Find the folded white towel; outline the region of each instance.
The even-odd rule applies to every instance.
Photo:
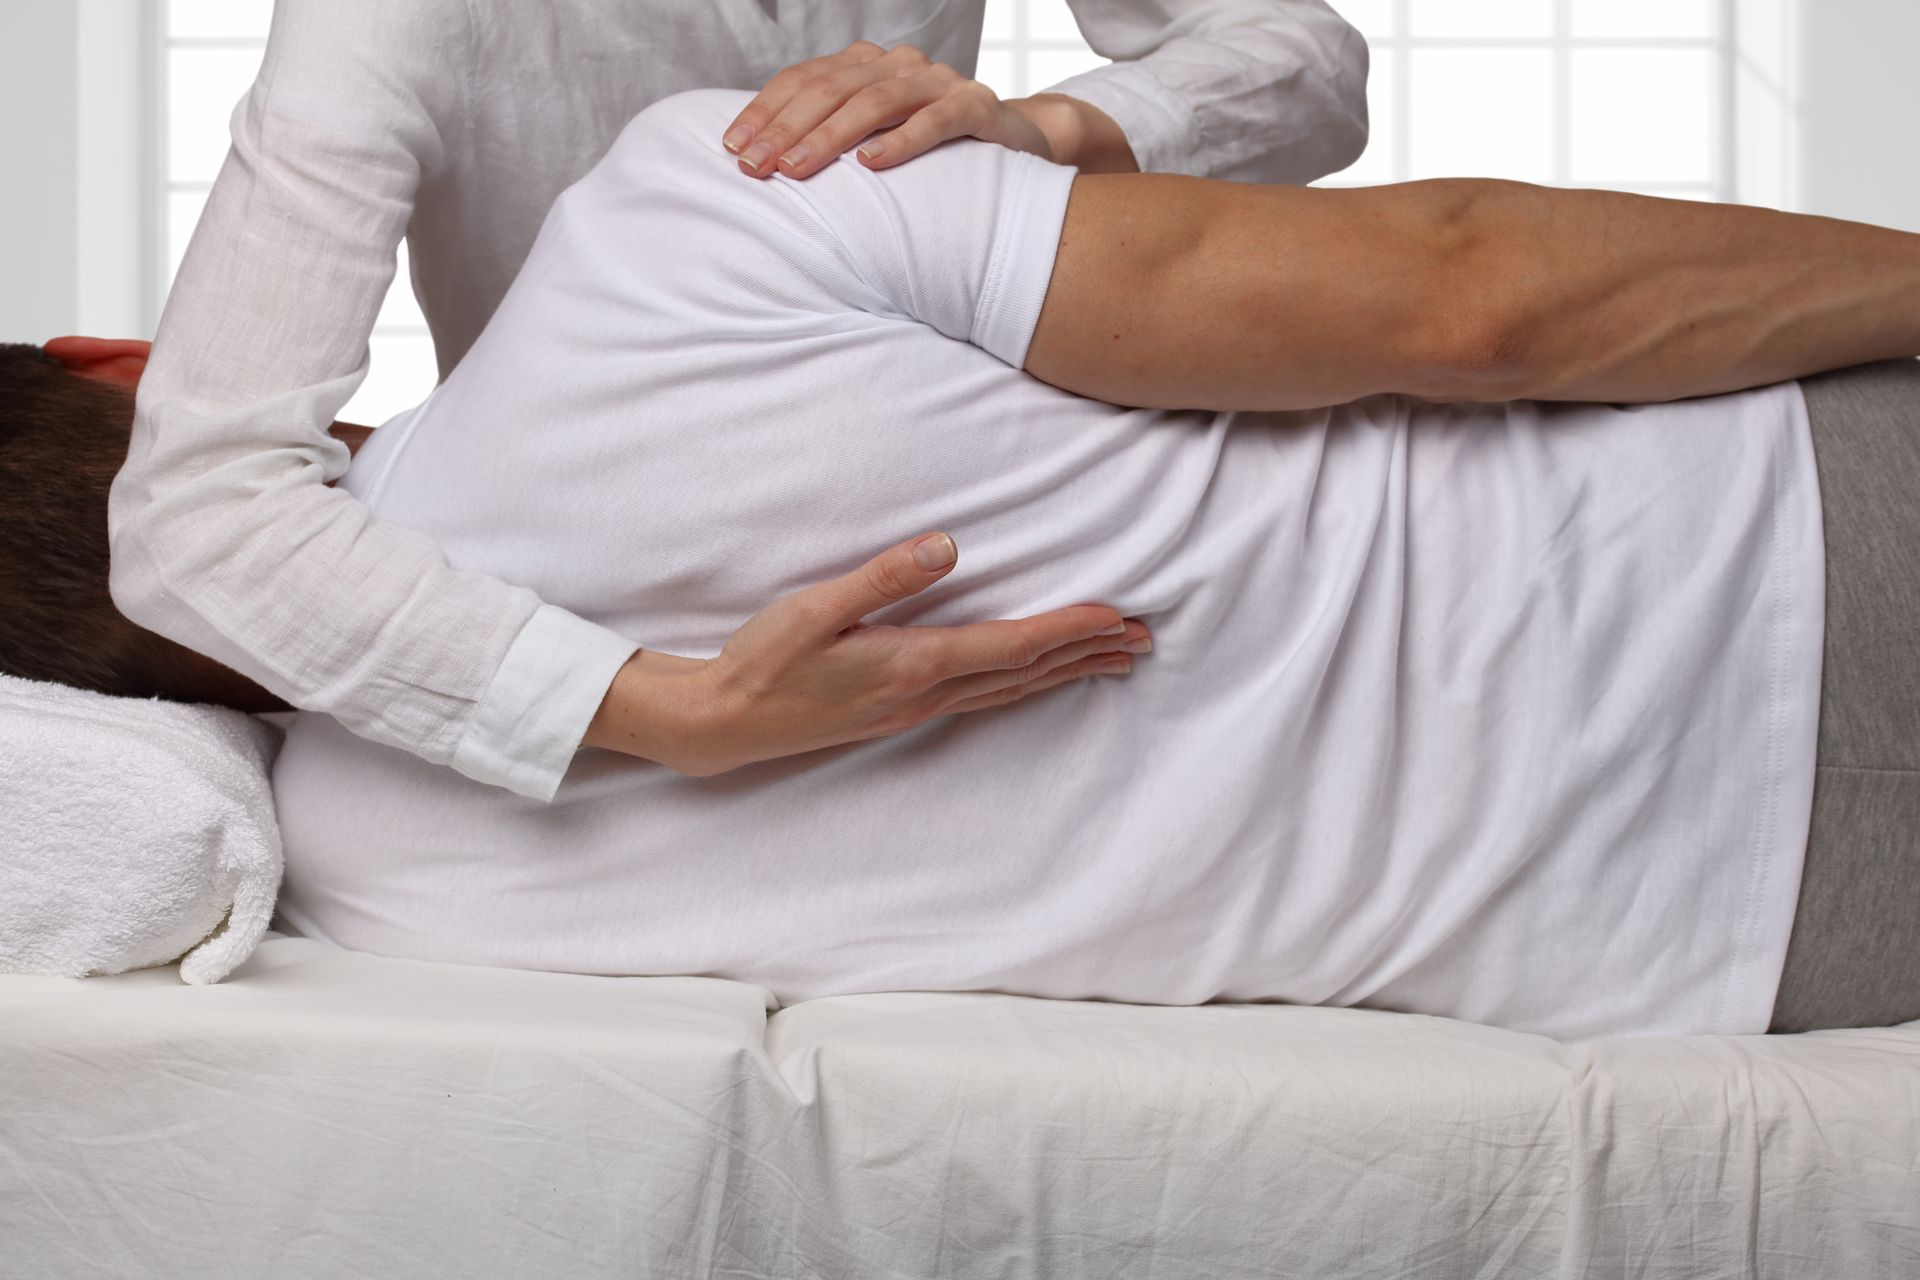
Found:
[[[272,917],[282,872],[282,850],[269,773],[283,735],[274,725],[228,708],[116,697],[0,674],[0,971],[74,976],[116,973],[181,960],[181,978],[191,984],[217,983],[252,953]]]

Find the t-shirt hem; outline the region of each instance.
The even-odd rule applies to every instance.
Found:
[[[970,341],[1015,368],[1022,368],[1050,284],[1075,170],[1033,157],[1019,156],[1008,168],[1009,187],[1002,200],[1002,212],[984,277]]]
[[[1776,455],[1776,548],[1774,581],[1784,584],[1776,616],[1777,639],[1770,688],[1775,737],[1770,803],[1762,805],[1761,826],[1748,884],[1748,905],[1736,934],[1735,964],[1722,995],[1718,1029],[1724,1034],[1763,1034],[1769,1029],[1780,986],[1797,906],[1810,827],[1817,748],[1825,621],[1824,523],[1805,394],[1794,383],[1783,430],[1787,435]]]

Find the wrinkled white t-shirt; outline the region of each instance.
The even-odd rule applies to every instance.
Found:
[[[375,433],[344,481],[382,520],[430,534],[455,566],[491,573],[663,651],[710,657],[754,611],[928,529],[955,535],[960,564],[932,590],[871,616],[874,623],[956,623],[1102,601],[1151,624],[1157,644],[1128,677],[1087,680],[996,710],[940,719],[903,734],[697,779],[610,752],[582,751],[550,805],[471,780],[303,713],[274,774],[288,857],[281,922],[353,949],[446,961],[607,974],[709,974],[763,984],[780,1000],[889,989],[972,989],[1169,1004],[1267,999],[1425,1011],[1560,1036],[1764,1031],[1789,937],[1810,807],[1824,601],[1820,511],[1804,401],[1794,385],[1658,407],[1430,406],[1385,396],[1330,411],[1247,414],[1126,410],[1061,392],[1019,372],[1049,279],[1073,173],[1033,157],[965,141],[878,175],[845,160],[806,182],[743,183],[709,141],[746,95],[703,90],[642,113],[599,167],[561,198],[491,325],[430,401]]]

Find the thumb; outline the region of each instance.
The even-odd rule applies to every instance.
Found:
[[[872,612],[920,592],[943,577],[957,561],[957,547],[951,537],[943,532],[924,535],[890,548],[851,573],[813,588],[818,594],[819,617],[833,635],[848,629]]]

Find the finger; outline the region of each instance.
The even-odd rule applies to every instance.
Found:
[[[875,131],[897,125],[929,104],[927,84],[913,77],[890,77],[874,82],[855,92],[844,104],[792,146],[782,152],[776,162],[785,175],[798,179],[809,177]]]
[[[935,687],[932,693],[951,702],[957,702],[1042,678],[1061,668],[1091,657],[1129,655],[1151,651],[1151,640],[1146,625],[1131,620],[1119,634],[1095,636],[1059,646],[1042,654],[1024,667],[975,673],[950,679]]]
[[[999,99],[986,86],[961,80],[947,68],[937,65],[922,75],[938,84],[940,91],[929,94],[931,104],[909,117],[899,126],[859,146],[858,156],[870,169],[881,169],[902,163],[956,137],[977,135],[991,128]],[[955,77],[955,81],[940,85],[942,71]]]
[[[849,574],[800,591],[793,599],[800,626],[818,638],[829,638],[853,626],[870,613],[920,592],[947,574],[957,561],[957,546],[947,533],[930,533],[893,546]]]
[[[124,358],[146,358],[150,355],[151,343],[143,340],[119,339],[105,339],[81,336],[67,336],[46,340],[41,349],[48,355],[65,363],[91,363],[97,361]]]
[[[930,686],[941,681],[985,671],[1008,672],[1026,668],[1054,649],[1101,635],[1121,636],[1126,621],[1112,608],[1101,605],[1077,605],[1022,619],[985,621],[957,626],[910,628],[901,642],[910,649],[906,664]]]
[[[78,336],[50,339],[42,345],[42,351],[65,366],[68,371],[82,377],[133,388],[138,386],[147,365],[151,344],[141,340],[112,340]]]
[[[1008,705],[1039,692],[1091,676],[1104,674],[1125,675],[1132,667],[1127,655],[1095,655],[1056,669],[1031,681],[971,697],[944,709],[940,714],[956,714]]]
[[[864,88],[878,81],[900,78],[884,58],[823,72],[799,84],[789,99],[738,157],[743,170],[754,176],[766,176],[775,171],[777,158],[792,152],[801,139]]]
[[[768,81],[723,133],[723,145],[734,154],[741,152],[790,99],[801,84],[824,71],[871,61],[885,55],[886,51],[879,45],[864,40],[858,41],[839,53],[805,61],[784,69]]]

